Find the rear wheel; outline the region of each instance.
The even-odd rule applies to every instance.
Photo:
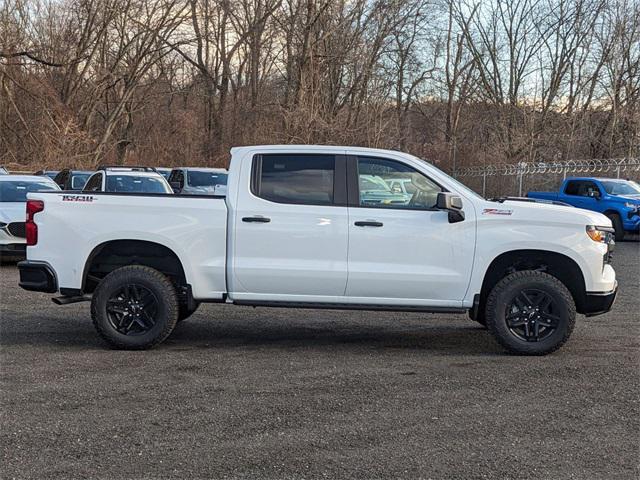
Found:
[[[97,286],[92,297],[91,310],[94,325],[100,336],[114,348],[134,350],[150,348],[160,343],[169,336],[175,326],[178,316],[178,301],[176,292],[171,282],[166,276],[154,269],[143,266],[127,266],[115,270],[107,275]]]
[[[625,235],[623,224],[620,215],[616,213],[607,213],[606,216],[611,220],[615,233],[615,242],[619,242],[623,240]]]
[[[573,297],[564,284],[554,277],[543,272],[527,270],[513,273],[500,280],[492,290],[487,300],[486,315],[487,327],[497,341],[511,353],[523,355],[545,355],[558,349],[567,341],[574,327],[576,312]]]

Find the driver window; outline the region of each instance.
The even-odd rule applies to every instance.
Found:
[[[380,158],[358,157],[359,205],[364,207],[400,208],[419,209],[431,209],[436,206],[438,193],[443,189],[421,173],[411,167],[400,162]]]

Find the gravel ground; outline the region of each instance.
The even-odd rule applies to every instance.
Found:
[[[87,303],[58,307],[46,295],[29,293],[17,288],[17,270],[13,265],[0,268],[0,361],[1,373],[0,474],[2,478],[296,478],[571,479],[636,479],[640,477],[640,244],[636,241],[618,244],[614,263],[620,282],[620,293],[612,313],[589,319],[580,316],[571,340],[557,353],[543,358],[507,356],[486,332],[464,316],[271,309],[205,305],[160,347],[148,352],[124,352],[108,350],[93,331]]]

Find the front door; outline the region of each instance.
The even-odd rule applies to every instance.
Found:
[[[288,301],[295,302],[336,301],[335,297],[343,298],[347,279],[348,213],[346,202],[345,157],[328,154],[264,154],[253,157],[251,179],[245,179],[250,184],[239,189],[237,209],[233,214],[235,219],[235,240],[233,260],[234,281],[238,283],[232,286],[235,298],[241,300]]]
[[[475,240],[475,215],[472,208],[463,209],[467,218],[459,223],[449,223],[447,212],[436,210],[437,195],[442,189],[439,185],[411,166],[395,160],[370,157],[350,158],[349,176],[357,176],[357,180],[349,182],[350,189],[357,188],[357,196],[352,195],[350,190],[348,277],[346,294],[351,303],[381,303],[403,305],[460,306],[465,295],[471,274]]]
[[[598,211],[598,202],[601,196],[600,190],[595,182],[588,180],[571,180],[567,182],[565,189],[565,194],[571,197],[571,202],[575,207],[596,211]]]

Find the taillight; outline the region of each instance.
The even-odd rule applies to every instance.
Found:
[[[38,229],[36,224],[34,221],[34,216],[35,214],[44,210],[44,202],[40,200],[27,200],[26,207],[26,214],[27,216],[25,225],[26,241],[27,246],[33,246],[37,244],[38,238]]]

